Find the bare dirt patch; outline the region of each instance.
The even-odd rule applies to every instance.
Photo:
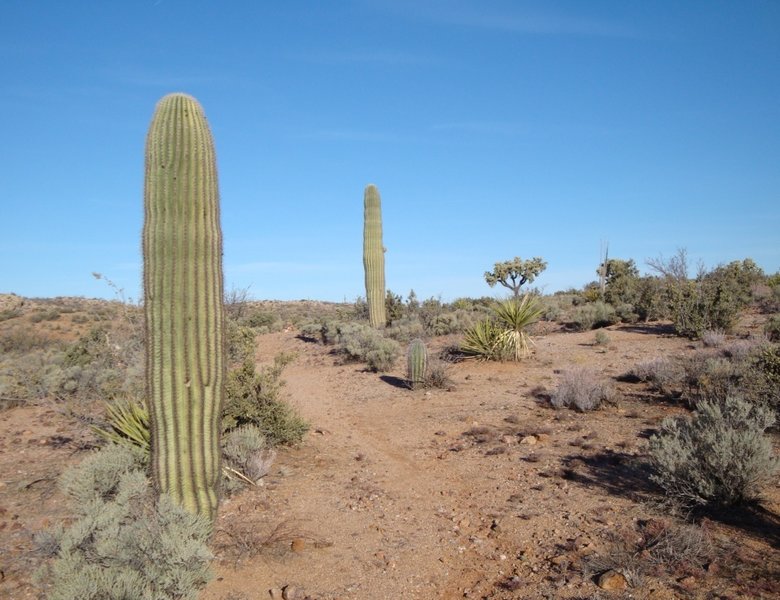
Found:
[[[401,386],[403,364],[384,376],[364,371],[362,365],[341,363],[326,347],[299,339],[293,330],[258,337],[257,363],[268,364],[279,351],[295,352],[298,358],[284,370],[285,396],[313,426],[302,445],[280,451],[275,465],[259,486],[223,501],[214,538],[216,578],[202,595],[207,600],[234,600],[277,597],[322,599],[449,598],[775,598],[780,567],[780,488],[769,489],[764,505],[704,523],[713,554],[707,562],[644,570],[634,580],[631,570],[644,551],[640,541],[649,521],[678,529],[683,523],[652,508],[659,498],[644,461],[648,437],[665,416],[686,411],[686,407],[657,398],[642,385],[619,380],[639,360],[693,352],[690,342],[669,335],[663,328],[609,327],[609,345],[595,345],[592,333],[569,333],[557,330],[536,338],[535,357],[518,364],[467,361],[451,365],[452,390],[410,390]],[[89,431],[58,404],[49,400],[0,412],[0,598],[38,598],[30,576],[42,560],[32,535],[68,517],[55,483],[58,473],[84,456],[91,439]],[[586,365],[614,381],[622,398],[618,404],[588,413],[552,409],[548,399],[563,368]],[[434,352],[453,340],[440,339],[433,343]]]

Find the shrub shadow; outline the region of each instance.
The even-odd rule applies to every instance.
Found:
[[[587,487],[600,487],[612,495],[628,498],[637,501],[647,499],[649,495],[657,494],[660,490],[649,478],[652,472],[651,468],[647,460],[629,454],[607,450],[593,455],[570,455],[562,458],[562,463],[566,479]]]
[[[663,490],[649,479],[653,472],[649,462],[646,458],[613,451],[604,451],[593,455],[585,456],[577,454],[562,457],[563,477],[569,481],[588,487],[598,487],[615,496],[622,497],[635,501],[658,501],[664,498]],[[693,511],[689,516],[694,520],[708,519],[739,530],[752,537],[763,540],[776,548],[780,548],[780,516],[757,503],[741,506],[716,509],[701,509]],[[649,429],[642,433],[651,434],[655,430]]]
[[[638,333],[653,335],[667,335],[676,336],[673,324],[667,323],[638,323],[636,324],[624,324],[616,327],[617,330]]]

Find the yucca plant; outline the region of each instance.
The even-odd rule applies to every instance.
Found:
[[[111,443],[135,446],[141,449],[145,457],[149,456],[150,440],[149,412],[145,402],[127,399],[110,404],[106,404],[107,417],[109,428],[105,429],[97,426],[92,427],[94,433],[106,441]]]
[[[493,312],[503,330],[501,334],[499,343],[503,350],[503,355],[514,361],[518,361],[530,354],[530,345],[533,343],[526,330],[529,326],[537,321],[543,313],[543,308],[536,297],[527,294],[521,299],[511,298],[499,303],[492,307]]]
[[[485,319],[478,322],[464,333],[464,338],[461,344],[460,349],[465,355],[485,360],[504,360],[504,349],[501,340],[504,330],[491,319]]]

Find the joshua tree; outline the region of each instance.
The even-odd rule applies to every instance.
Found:
[[[499,283],[512,291],[515,298],[518,298],[520,294],[520,288],[527,283],[532,283],[537,276],[547,267],[547,262],[538,256],[528,260],[523,260],[519,257],[516,257],[512,260],[495,263],[493,271],[485,272],[484,276],[488,284],[492,287]]]

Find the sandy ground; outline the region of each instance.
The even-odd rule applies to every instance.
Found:
[[[610,598],[774,598],[780,591],[776,583],[780,573],[780,488],[769,489],[762,510],[704,522],[717,557],[704,567],[648,572],[632,587],[610,591],[597,586],[599,572],[587,568],[593,558],[614,552],[614,535],[636,537],[639,526],[649,520],[683,526],[654,507],[659,497],[644,463],[648,437],[666,415],[685,412],[685,406],[657,399],[640,384],[614,381],[622,397],[617,405],[588,413],[552,409],[547,399],[562,369],[584,365],[613,380],[642,359],[693,352],[691,343],[654,328],[620,326],[607,329],[610,341],[606,347],[594,345],[594,332],[570,333],[556,330],[536,338],[535,356],[519,364],[466,361],[450,366],[451,388],[412,391],[403,387],[403,361],[384,376],[364,371],[361,365],[341,363],[325,346],[299,339],[293,331],[258,336],[257,363],[269,363],[279,351],[296,352],[297,358],[284,370],[284,395],[313,426],[300,447],[281,450],[271,471],[260,485],[222,502],[214,540],[216,577],[201,597],[207,600],[289,599]],[[50,402],[0,412],[0,598],[39,598],[29,576],[40,560],[33,551],[32,534],[68,517],[54,482],[65,467],[86,455],[80,448],[91,434]],[[438,339],[433,351],[453,340]]]

